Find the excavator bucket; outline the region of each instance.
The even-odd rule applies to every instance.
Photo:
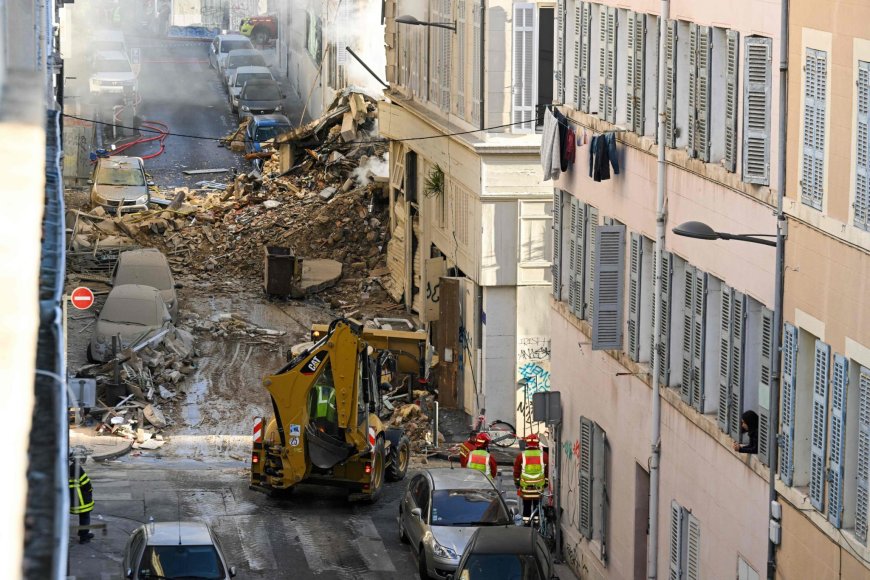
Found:
[[[315,423],[311,422],[306,427],[306,443],[309,458],[312,464],[321,469],[329,469],[333,467],[337,464],[349,458],[355,452],[355,447],[329,435],[325,432],[318,429]]]

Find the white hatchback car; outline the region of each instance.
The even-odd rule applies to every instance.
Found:
[[[114,287],[110,292],[103,307],[100,311],[90,343],[87,350],[87,357],[90,362],[107,362],[113,358],[112,345],[113,337],[119,337],[118,351],[137,344],[152,337],[165,328],[170,326],[171,318],[163,298],[157,289],[149,286],[133,284],[125,284]]]
[[[165,255],[155,248],[144,248],[142,249],[125,251],[120,253],[112,274],[112,286],[118,286],[128,284],[139,284],[156,288],[160,293],[169,311],[173,322],[177,319],[178,311],[178,302],[176,288],[181,287],[174,282],[173,276]]]
[[[205,523],[193,521],[176,521],[145,524],[134,530],[127,541],[122,560],[123,578],[136,580],[159,579],[169,579],[228,580],[236,575],[235,568],[228,565],[216,537]]]
[[[138,81],[126,54],[119,51],[104,51],[95,53],[92,63],[92,73],[89,81],[90,93],[95,96],[118,96],[131,95],[138,91]]]

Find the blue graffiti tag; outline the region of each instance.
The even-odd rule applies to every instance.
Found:
[[[541,392],[549,392],[551,388],[550,385],[550,372],[546,370],[538,364],[533,362],[525,363],[519,370],[519,373],[526,382],[524,392],[526,399],[531,399],[533,394]]]

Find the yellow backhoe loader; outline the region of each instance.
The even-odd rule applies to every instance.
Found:
[[[346,488],[351,499],[378,500],[385,480],[397,481],[404,478],[410,458],[410,443],[402,429],[386,428],[379,416],[381,403],[379,391],[381,372],[378,363],[380,351],[365,340],[368,330],[351,320],[337,319],[330,324],[313,345],[303,351],[275,374],[265,378],[263,383],[271,396],[275,416],[264,426],[262,418],[255,418],[251,467],[251,489],[276,494],[292,491],[298,483],[329,485]],[[422,357],[425,346],[425,333],[411,333],[401,341],[409,345],[422,339],[424,346],[414,346]]]

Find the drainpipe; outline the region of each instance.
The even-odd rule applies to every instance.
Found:
[[[660,359],[660,342],[662,323],[662,309],[660,308],[662,292],[661,265],[665,242],[665,232],[666,144],[666,61],[666,43],[669,14],[669,0],[662,0],[660,9],[659,46],[659,67],[657,107],[658,118],[657,131],[658,150],[657,169],[656,234],[654,256],[654,302],[656,306],[654,320],[654,348],[652,353],[653,367],[651,403],[652,407],[651,432],[651,453],[649,461],[650,478],[647,569],[647,579],[655,580],[657,576],[658,557],[659,483],[660,477],[659,468],[661,423],[660,370],[666,362]]]
[[[778,121],[779,125],[778,146],[777,203],[776,271],[772,341],[774,346],[771,355],[771,376],[769,406],[769,417],[770,423],[768,431],[769,441],[769,524],[774,521],[773,506],[777,500],[776,483],[778,456],[779,406],[781,383],[781,335],[783,323],[784,251],[785,238],[787,234],[787,223],[783,208],[786,184],[786,156],[788,89],[789,40],[788,36],[789,0],[781,0],[779,85],[780,85]],[[769,539],[768,546],[767,578],[771,580],[775,579],[776,563],[776,543]]]
[[[486,30],[485,26],[486,22],[485,16],[486,12],[486,7],[485,0],[480,0],[480,52],[481,56],[479,65],[480,91],[480,130],[486,129],[485,106],[485,89],[486,85],[485,78],[485,46]]]

